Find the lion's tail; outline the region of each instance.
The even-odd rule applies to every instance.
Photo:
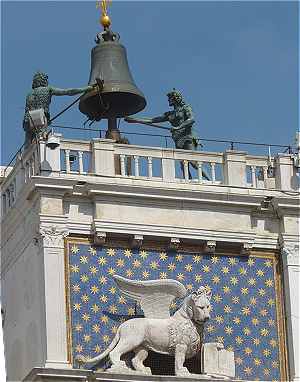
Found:
[[[120,337],[119,328],[114,338],[109,346],[104,352],[97,356],[89,359],[85,357],[80,355],[76,357],[76,359],[79,363],[94,364],[98,363],[100,361],[106,357],[115,347],[119,341]]]

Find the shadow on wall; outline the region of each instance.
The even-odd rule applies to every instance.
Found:
[[[160,354],[150,351],[148,357],[144,363],[146,367],[150,367],[153,375],[175,375],[175,360],[174,356],[164,355],[165,354]],[[200,374],[201,370],[201,363],[200,352],[196,356],[186,361],[185,365],[191,373]]]

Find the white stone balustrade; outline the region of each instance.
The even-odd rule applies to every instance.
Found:
[[[248,187],[264,189],[280,189],[280,187],[277,187],[275,183],[275,177],[270,177],[268,174],[268,169],[270,165],[273,168],[275,164],[274,160],[269,161],[268,157],[263,156],[259,156],[247,155],[246,158],[246,184]],[[247,172],[248,174],[250,179],[247,179]]]
[[[90,142],[76,141],[71,140],[69,141],[63,140],[60,147],[57,149],[60,151],[59,166],[59,171],[62,171],[68,174],[85,174],[91,172],[91,164],[90,157],[92,150]]]
[[[208,183],[218,184],[222,183],[216,179],[216,165],[219,165],[223,167],[223,153],[195,152],[190,151],[151,147],[145,147],[129,145],[118,145],[114,144],[114,154],[120,157],[121,165],[121,176],[129,176],[137,178],[144,178],[160,180],[164,182],[176,182],[180,181],[189,182],[196,182],[203,183],[204,179],[202,171],[204,164],[210,167],[211,179]],[[125,158],[133,160],[132,173],[128,175],[125,170]],[[182,164],[182,171],[180,170],[183,179],[179,179],[178,174],[176,174],[176,163]],[[141,162],[142,158],[145,160],[146,164],[145,168],[146,176],[141,176]],[[157,176],[153,176],[154,160],[158,161],[159,165],[155,168],[160,170]],[[191,180],[189,176],[189,170],[193,167],[195,168],[196,174]]]
[[[16,157],[14,165],[8,168],[2,168],[1,185],[1,198],[2,216],[6,214],[14,205],[18,197],[20,191],[26,183],[29,183],[32,176],[39,175],[40,171],[40,163],[38,149],[38,145],[32,145],[25,153],[21,154]]]
[[[12,169],[2,182],[2,212],[6,213],[13,205],[20,189],[25,184],[30,183],[32,176],[55,176],[59,174],[65,176],[77,174],[82,175],[118,177],[140,179],[150,179],[166,183],[171,182],[221,185],[257,189],[277,189],[299,191],[299,180],[291,154],[279,154],[270,160],[267,156],[254,156],[242,151],[229,150],[223,153],[219,152],[190,151],[166,148],[116,144],[113,140],[105,139],[93,139],[89,141],[63,139],[60,134],[56,134],[60,141],[60,146],[54,149],[47,147],[46,142],[42,142],[38,145],[33,145],[23,153],[18,156]],[[275,176],[269,177],[269,166],[274,168]],[[209,180],[203,174],[208,172]]]

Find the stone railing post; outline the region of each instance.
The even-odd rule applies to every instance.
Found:
[[[64,251],[64,238],[68,235],[68,231],[63,226],[59,227],[56,225],[42,225],[40,229],[40,233],[42,240],[42,248],[44,263],[44,279],[45,307],[46,353],[46,362],[45,367],[62,368],[71,368],[68,357],[68,343],[67,339],[66,312],[65,276]]]
[[[300,320],[299,313],[300,305],[298,292],[300,284],[299,276],[300,268],[299,243],[298,241],[291,241],[283,238],[281,242],[281,252],[283,268],[284,286],[284,291],[286,315],[287,340],[289,359],[289,364],[290,368],[289,372],[291,381],[300,381],[300,366],[299,362],[300,356],[300,346],[299,342],[300,332]]]
[[[162,164],[162,177],[164,181],[174,181],[175,179],[175,161],[173,153],[173,151],[169,150],[170,151],[165,150],[163,151]]]
[[[113,176],[115,175],[114,150],[114,144],[113,146],[114,141],[109,139],[92,139],[92,172],[98,175],[102,175]]]
[[[229,150],[224,153],[224,184],[232,186],[240,186],[244,187],[247,185],[246,168],[246,152]]]
[[[52,172],[59,172],[61,169],[60,148],[60,144],[56,148],[52,149],[51,148],[46,146],[46,142],[44,141],[40,141],[38,149],[39,149],[40,167],[41,171],[41,175],[46,176],[47,176]],[[59,134],[55,134],[55,138],[56,136],[58,138],[58,142],[60,142],[60,137],[63,135]]]
[[[275,184],[277,189],[286,190],[297,190],[297,186],[293,183],[295,183],[293,178],[297,176],[295,175],[294,174],[294,165],[292,156],[288,154],[278,154],[278,155],[275,159]]]

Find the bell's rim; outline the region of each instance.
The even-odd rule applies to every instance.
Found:
[[[79,104],[79,110],[90,118],[96,120],[114,118],[121,118],[136,114],[141,111],[146,107],[147,103],[145,98],[142,93],[126,91],[122,91],[120,90],[116,92],[112,91],[105,91],[101,92],[102,100],[104,104],[111,102],[113,107],[106,109],[101,107],[101,103],[99,97],[98,92],[93,90],[82,97]]]

